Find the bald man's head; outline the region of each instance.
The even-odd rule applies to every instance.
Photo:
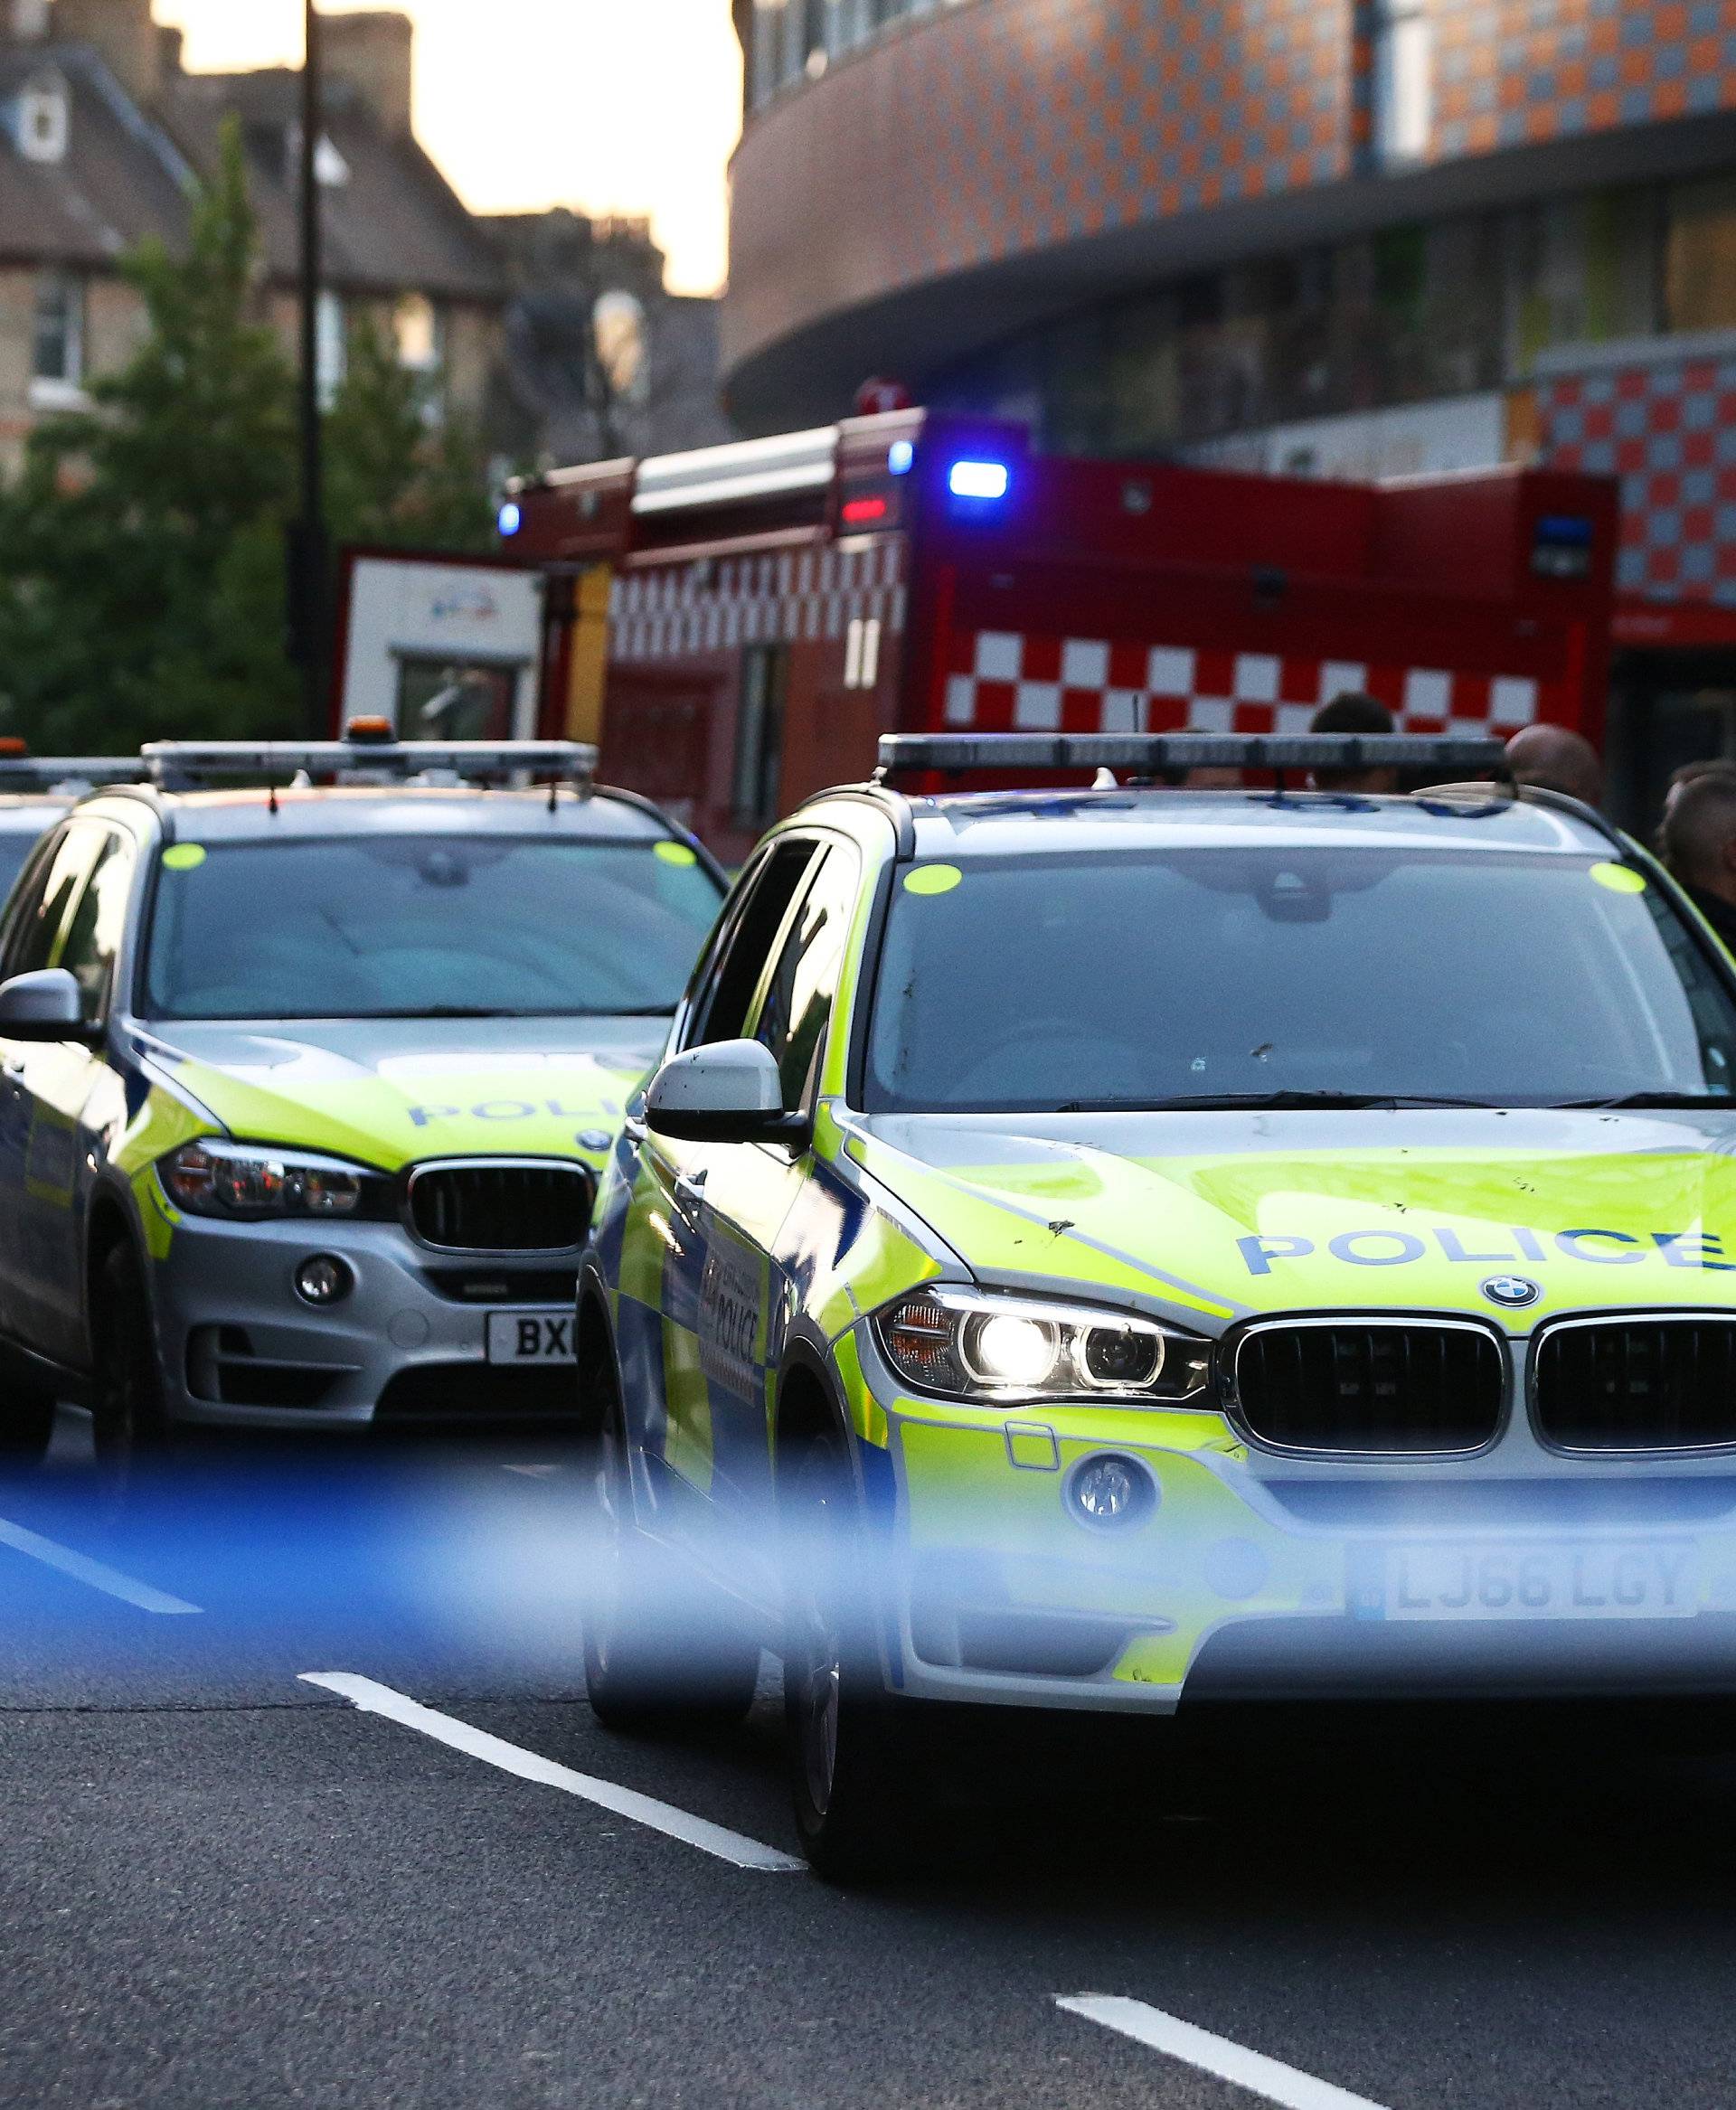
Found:
[[[1561,725],[1537,724],[1521,730],[1506,745],[1507,762],[1516,783],[1558,791],[1595,807],[1600,804],[1604,787],[1603,767],[1595,749],[1582,735]]]
[[[1736,902],[1736,771],[1718,769],[1693,777],[1675,787],[1661,832],[1664,859],[1676,879]]]

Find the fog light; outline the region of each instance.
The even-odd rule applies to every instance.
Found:
[[[1076,1516],[1083,1522],[1097,1527],[1118,1527],[1136,1522],[1146,1516],[1156,1507],[1157,1491],[1149,1473],[1133,1459],[1117,1455],[1102,1455],[1090,1459],[1076,1468],[1068,1484],[1067,1498]]]
[[[305,1303],[316,1307],[331,1305],[343,1300],[354,1287],[354,1275],[347,1263],[333,1255],[317,1255],[306,1259],[297,1266],[294,1278],[295,1292]]]

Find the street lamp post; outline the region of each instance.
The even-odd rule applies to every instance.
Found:
[[[302,670],[305,721],[308,735],[321,738],[327,730],[327,549],[325,513],[320,362],[321,210],[316,155],[322,125],[320,21],[313,0],[305,0],[305,59],[301,82],[300,161],[300,361],[299,364],[300,514],[292,532],[290,558],[290,621],[293,655]]]

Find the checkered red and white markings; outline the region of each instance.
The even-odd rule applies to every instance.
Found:
[[[1736,604],[1736,356],[1672,359],[1549,379],[1539,389],[1544,457],[1552,467],[1621,477],[1621,543],[1616,573],[1618,589],[1653,598]]]
[[[957,637],[945,694],[945,724],[957,730],[1287,734],[1306,732],[1318,706],[1346,691],[1365,691],[1387,705],[1405,732],[1508,736],[1548,713],[1548,690],[1529,677],[1170,645],[1066,638],[1050,635],[983,631]]]
[[[611,589],[611,658],[625,663],[681,658],[758,644],[843,642],[852,622],[878,621],[891,636],[901,636],[906,617],[902,536],[889,536],[855,544],[655,567],[622,574]]]

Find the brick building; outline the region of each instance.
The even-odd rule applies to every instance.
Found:
[[[298,78],[291,70],[194,75],[183,70],[179,33],[154,23],[150,0],[0,0],[0,471],[16,461],[28,431],[42,416],[80,402],[85,381],[124,359],[139,325],[138,303],[118,268],[141,240],[155,235],[175,248],[185,240],[191,188],[214,163],[225,119],[240,120],[264,243],[267,306],[292,347],[297,331]],[[320,329],[323,379],[329,391],[342,379],[351,331],[364,313],[395,341],[404,363],[428,373],[431,406],[482,421],[499,363],[506,290],[498,252],[417,142],[411,124],[413,28],[402,14],[377,11],[327,18],[328,87],[317,161],[325,206],[326,284]]]

